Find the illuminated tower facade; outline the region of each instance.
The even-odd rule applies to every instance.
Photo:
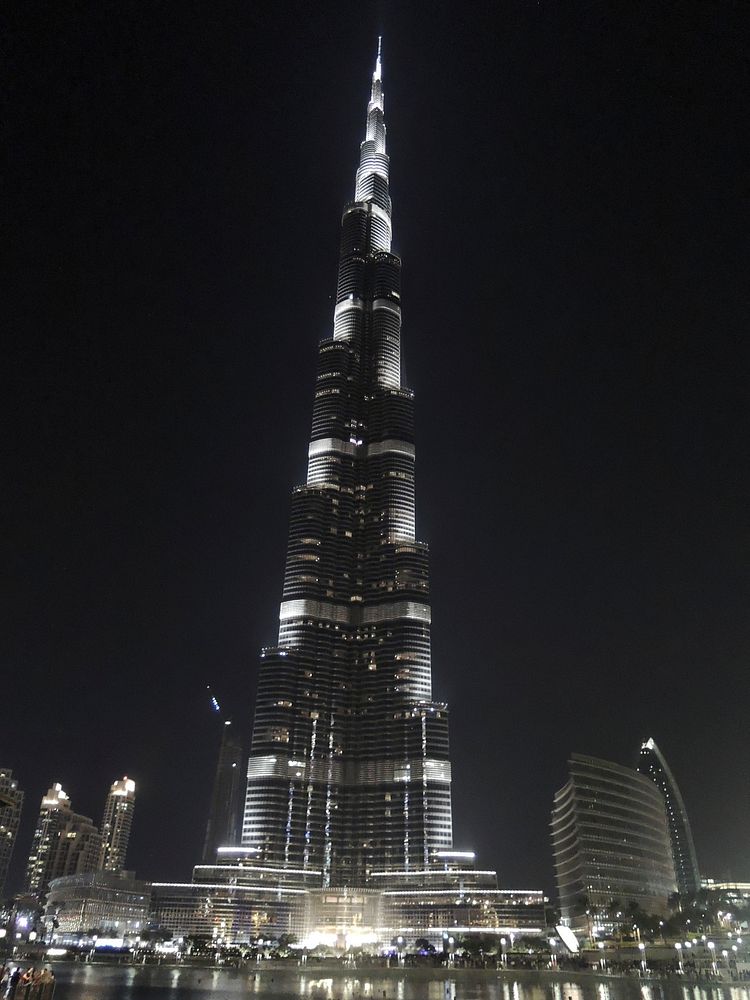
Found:
[[[99,869],[119,873],[125,868],[126,856],[132,825],[135,806],[136,786],[134,781],[126,777],[113,783],[106,799],[101,832],[102,841],[99,864]]]
[[[648,739],[641,747],[637,771],[647,776],[657,785],[665,799],[670,840],[678,889],[680,895],[694,895],[700,891],[701,883],[694,843],[687,813],[679,787],[664,757],[653,739]]]
[[[428,550],[415,536],[415,457],[412,391],[402,384],[401,341],[401,259],[392,252],[392,219],[380,54],[378,50],[352,202],[346,204],[342,216],[337,290],[332,336],[320,343],[306,483],[293,491],[277,645],[263,651],[250,756],[242,835],[243,848],[256,849],[266,863],[320,875],[320,885],[368,885],[377,871],[425,869],[438,852],[452,847],[452,828],[447,705],[432,700]]]
[[[41,899],[53,879],[68,875],[91,873],[96,870],[101,848],[100,834],[90,818],[73,812],[70,799],[59,783],[55,783],[43,797],[27,865],[26,884],[28,891]]]

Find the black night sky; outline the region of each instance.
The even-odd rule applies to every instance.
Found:
[[[405,377],[417,394],[418,535],[432,546],[434,692],[451,703],[456,847],[473,847],[505,886],[553,888],[547,823],[571,750],[634,764],[641,739],[654,735],[682,786],[704,873],[750,879],[748,751],[748,391],[747,200],[748,7],[742,2],[596,2],[236,3],[18,4],[8,10],[7,199],[13,262],[6,308],[4,475],[1,763],[13,767],[28,797],[13,866],[19,881],[42,792],[60,780],[77,809],[99,821],[109,783],[127,772],[140,786],[129,862],[144,878],[187,879],[200,853],[220,730],[204,692],[207,683],[249,739],[259,648],[275,640],[291,486],[304,480],[317,342],[331,331],[341,207],[351,197],[377,35],[382,29],[396,251],[403,256]]]

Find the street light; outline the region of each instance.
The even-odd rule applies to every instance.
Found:
[[[712,970],[714,974],[717,974],[717,967],[715,957],[715,943],[711,941],[707,942],[707,946],[711,953],[712,965]]]
[[[677,952],[678,962],[678,969],[679,973],[683,973],[682,952],[682,944],[678,942],[674,945]]]
[[[507,959],[506,948],[507,940],[503,935],[500,939],[501,951],[501,962],[503,966],[507,966]]]
[[[604,949],[605,947],[604,942],[598,942],[598,948],[600,951],[600,968],[603,972],[606,967],[606,960],[604,954]]]
[[[642,974],[646,972],[645,947],[645,943],[639,941],[638,946],[641,956],[641,964]]]
[[[549,937],[549,942],[551,953],[551,966],[556,969],[557,963],[557,958],[556,949],[557,939],[553,937]]]

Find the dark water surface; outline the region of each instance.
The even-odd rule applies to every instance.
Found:
[[[56,1000],[233,1000],[242,997],[270,1000],[475,1000],[750,1000],[750,983],[696,984],[673,981],[661,982],[633,979],[539,973],[498,973],[488,970],[396,969],[390,970],[292,969],[234,970],[173,967],[128,967],[63,964],[55,966],[57,981]]]

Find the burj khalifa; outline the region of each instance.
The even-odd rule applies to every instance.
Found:
[[[352,200],[343,207],[336,300],[331,335],[319,345],[306,483],[293,490],[277,644],[262,651],[240,842],[217,846],[214,858],[195,866],[191,883],[152,883],[152,918],[176,935],[202,935],[238,945],[293,933],[308,947],[387,947],[389,941],[425,937],[446,951],[457,933],[541,934],[546,923],[542,891],[498,889],[495,870],[476,870],[473,851],[454,850],[447,706],[432,696],[428,548],[416,539],[414,396],[402,379],[401,328],[401,259],[392,252],[392,215],[380,51],[378,47]]]
[[[432,697],[428,548],[415,537],[414,395],[402,380],[401,333],[401,259],[392,252],[392,215],[380,51],[379,44],[352,200],[342,213],[337,289],[331,337],[320,342],[306,483],[293,491],[277,645],[262,652],[241,842],[267,864],[320,876],[320,886],[367,886],[376,872],[423,870],[452,845],[451,782],[447,706]]]

